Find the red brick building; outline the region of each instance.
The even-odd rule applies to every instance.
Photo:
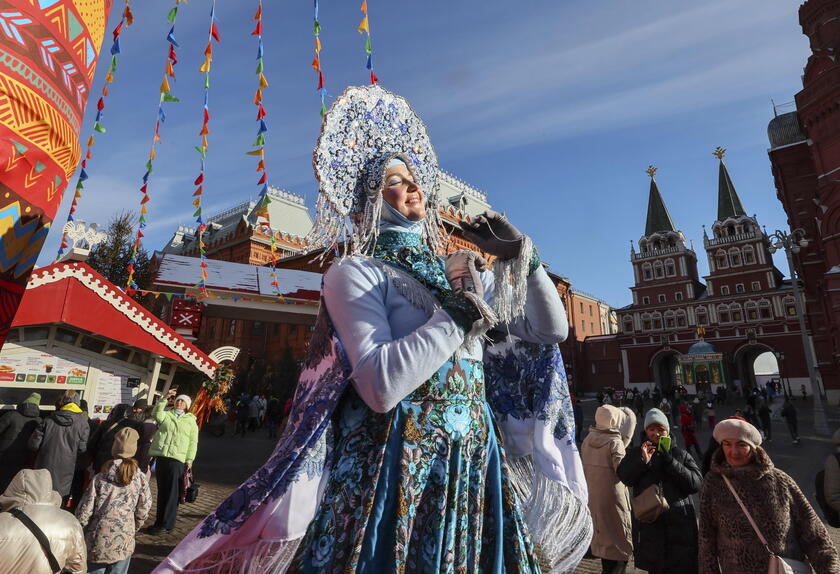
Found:
[[[630,261],[634,271],[633,303],[617,311],[620,334],[586,338],[582,358],[586,365],[578,380],[579,389],[594,390],[605,386],[668,389],[682,383],[693,392],[697,383],[704,387],[726,384],[731,388],[755,386],[754,359],[768,351],[775,354],[780,363],[781,374],[795,390],[808,382],[790,282],[783,280],[781,272],[773,266],[768,238],[761,230],[757,218],[746,214],[722,158],[722,149],[720,154],[717,216],[711,226],[711,236],[704,229],[704,248],[710,272],[701,282],[697,266],[698,254],[673,223],[655,179],[655,169],[648,170],[651,180],[645,232],[638,242],[638,250],[631,246]],[[723,356],[722,371],[701,381],[685,375],[679,363],[698,340],[698,328],[705,330],[705,341]]]
[[[836,59],[840,46],[840,0],[808,0],[799,7],[799,18],[803,33],[809,37],[812,52],[807,61],[802,78],[803,88],[795,97],[795,111],[777,115],[768,125],[769,153],[778,197],[786,211],[791,229],[801,228],[810,242],[794,259],[797,271],[803,281],[806,313],[812,335],[818,370],[830,400],[834,403],[840,396],[840,107],[840,62]]]

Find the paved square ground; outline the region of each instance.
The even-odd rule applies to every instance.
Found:
[[[215,437],[207,432],[201,432],[197,460],[194,468],[195,480],[201,484],[200,498],[196,503],[181,505],[175,530],[171,533],[159,536],[148,536],[143,530],[138,536],[137,548],[130,569],[130,574],[147,574],[196,523],[209,513],[237,486],[265,461],[273,449],[274,440],[268,438],[264,428],[243,437],[231,437],[232,426],[223,437]],[[775,464],[794,478],[813,503],[813,478],[832,449],[829,437],[817,437],[813,431],[811,401],[796,400],[796,405],[799,413],[801,444],[793,445],[783,420],[773,418],[773,441],[764,445]],[[594,423],[595,400],[584,400],[584,428]],[[584,560],[575,573],[600,573],[600,562],[595,560]],[[840,427],[840,407],[828,408],[829,426],[832,430]],[[738,405],[734,403],[718,407],[718,419],[731,414]],[[711,432],[704,423],[699,433],[700,445],[706,445]],[[840,549],[840,529],[829,528],[833,540]],[[782,403],[777,399],[773,410],[780,409]],[[154,508],[147,524],[154,522]],[[628,574],[640,571],[628,567]],[[152,482],[153,494],[155,489],[153,476]],[[677,433],[677,442],[682,443]]]

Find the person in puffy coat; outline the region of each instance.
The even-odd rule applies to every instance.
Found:
[[[179,493],[180,483],[185,471],[191,468],[197,452],[198,432],[196,417],[188,411],[191,405],[191,398],[186,395],[178,395],[175,399],[173,409],[166,409],[167,399],[161,399],[153,408],[153,416],[159,427],[154,437],[149,455],[156,457],[157,509],[155,524],[147,531],[151,534],[159,534],[165,531],[171,531],[175,526],[179,502]],[[167,398],[175,394],[175,390],[170,390]]]
[[[61,497],[52,487],[52,477],[46,469],[35,470],[24,469],[17,474],[0,497],[0,572],[13,574],[54,574],[47,557],[39,542],[23,522],[9,512],[13,509],[19,509],[42,530],[59,565],[74,574],[86,573],[86,548],[81,526],[73,515],[60,508]]]
[[[0,493],[6,488],[18,471],[30,465],[32,455],[28,448],[28,442],[32,432],[40,425],[40,412],[39,405],[41,397],[39,393],[33,392],[30,396],[17,406],[16,410],[5,414],[0,419]]]
[[[762,436],[756,427],[741,419],[730,418],[722,421],[714,429],[714,437],[721,445],[714,456],[711,470],[707,476],[701,493],[700,532],[700,561],[702,574],[764,574],[768,572],[770,556],[767,549],[782,557],[802,561],[806,559],[817,574],[834,574],[840,572],[840,557],[825,527],[794,480],[784,472],[775,467],[766,452],[761,448]],[[767,548],[762,543],[723,477],[729,481],[767,543]]]
[[[581,456],[589,494],[589,506],[593,522],[594,532],[591,544],[591,553],[602,560],[602,574],[623,574],[633,551],[630,495],[627,488],[618,478],[616,470],[624,457],[635,427],[635,414],[628,408],[619,409],[610,405],[602,405],[596,410],[595,421],[582,445]]]
[[[696,514],[690,496],[698,492],[701,484],[701,473],[696,461],[684,450],[672,444],[669,449],[659,448],[660,440],[669,434],[669,421],[659,409],[649,409],[645,417],[644,426],[646,439],[639,448],[630,449],[617,468],[617,475],[625,485],[632,488],[632,496],[638,496],[651,485],[660,484],[670,508],[658,516],[654,522],[642,523],[633,518],[634,559],[636,568],[646,570],[652,574],[696,574],[698,570],[698,535]]]
[[[148,516],[151,506],[151,493],[148,480],[133,457],[137,450],[139,435],[136,430],[125,426],[117,433],[112,442],[112,460],[107,461],[86,490],[76,511],[76,515],[85,531],[85,538],[88,548],[89,574],[126,574],[134,551],[136,534]]]
[[[86,451],[90,430],[87,418],[78,403],[78,395],[73,391],[69,391],[61,400],[60,408],[48,416],[33,432],[29,441],[29,449],[37,452],[34,468],[49,470],[53,480],[53,487],[63,498],[65,504],[70,494],[78,454]]]
[[[93,474],[98,473],[106,462],[112,459],[112,447],[117,433],[122,429],[128,427],[133,428],[139,434],[143,432],[143,423],[127,417],[131,414],[131,406],[127,404],[117,404],[111,410],[106,420],[99,424],[90,437],[88,452],[92,458]]]

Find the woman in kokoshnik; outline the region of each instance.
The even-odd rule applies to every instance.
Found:
[[[325,117],[313,163],[320,185],[316,224],[309,241],[333,249],[344,240],[345,256],[334,262],[324,275],[321,310],[286,430],[270,460],[188,536],[154,572],[303,572],[531,572],[571,570],[580,560],[591,534],[584,482],[571,432],[560,441],[554,426],[567,402],[545,389],[566,387],[555,345],[566,338],[568,327],[564,307],[529,238],[493,211],[462,225],[466,237],[497,259],[492,273],[479,253],[461,250],[440,259],[436,158],[423,125],[405,101],[378,86],[347,89]],[[527,455],[512,481],[485,386],[483,335],[493,326],[534,346],[547,360],[529,362],[547,367],[534,393],[543,398],[517,396],[519,376],[505,395],[504,424],[514,428],[516,452]],[[526,497],[532,504],[542,495],[541,508],[523,509]],[[536,475],[548,476],[538,488]],[[501,391],[487,390],[498,400]]]

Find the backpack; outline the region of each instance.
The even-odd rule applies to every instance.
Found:
[[[835,528],[840,527],[840,513],[829,505],[825,497],[824,483],[825,481],[825,469],[818,471],[815,477],[815,481],[816,493],[815,497],[827,524]],[[835,453],[835,458],[840,466],[840,453]]]

